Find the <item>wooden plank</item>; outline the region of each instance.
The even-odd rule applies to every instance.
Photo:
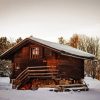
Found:
[[[42,68],[52,68],[52,67],[56,68],[56,66],[34,66],[32,67],[27,67],[28,69],[32,69],[30,68],[34,69],[37,68],[35,69]]]
[[[31,78],[52,78],[52,76],[28,76]]]
[[[26,70],[29,72],[57,72],[59,70],[53,70],[55,69],[51,70],[53,69],[45,69],[43,70]]]
[[[39,76],[44,75],[53,75],[58,73],[29,73],[29,75],[34,75],[32,76],[41,75]]]

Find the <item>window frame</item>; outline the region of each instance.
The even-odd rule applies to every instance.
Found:
[[[40,48],[38,47],[31,47],[31,51],[30,49],[31,53],[31,57],[32,59],[36,59],[39,58],[40,52]]]

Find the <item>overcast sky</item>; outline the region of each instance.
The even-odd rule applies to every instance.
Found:
[[[100,0],[0,0],[0,36],[5,36],[10,37],[15,39],[19,37],[23,37],[24,38],[29,36],[32,35],[36,37],[52,41],[57,41],[57,38],[61,36],[62,36],[67,39],[71,37],[73,33],[85,34],[89,36],[95,36],[100,37]]]

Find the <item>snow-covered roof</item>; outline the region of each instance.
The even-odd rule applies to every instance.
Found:
[[[61,44],[48,41],[40,39],[34,37],[30,37],[31,40],[36,41],[50,47],[54,49],[58,50],[64,55],[70,55],[79,57],[88,58],[94,58],[95,56],[94,55],[80,50],[67,45],[65,45]]]
[[[67,45],[65,45],[57,43],[52,42],[37,38],[33,37],[31,37],[24,39],[24,40],[16,45],[5,52],[1,55],[0,54],[0,58],[6,58],[3,56],[7,56],[5,55],[10,54],[10,52],[14,51],[15,49],[15,51],[19,49],[17,48],[20,47],[27,41],[36,42],[40,44],[48,47],[58,52],[62,55],[68,56],[72,56],[76,58],[86,59],[84,58],[93,59],[95,56],[94,55],[80,50]]]

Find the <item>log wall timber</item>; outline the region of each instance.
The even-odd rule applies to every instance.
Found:
[[[54,51],[50,48],[43,46],[42,46],[39,44],[28,43],[18,50],[16,52],[13,56],[12,61],[13,70],[12,74],[11,79],[16,79],[23,71],[29,67],[33,67],[34,69],[34,66],[38,68],[38,66],[51,66],[46,68],[50,71],[49,72],[45,74],[46,73],[35,73],[35,72],[30,70],[25,73],[26,77],[30,76],[31,79],[38,78],[39,79],[40,77],[40,79],[44,77],[44,79],[48,79],[48,77],[51,78],[51,73],[52,73],[54,78],[60,79],[73,80],[82,80],[80,79],[84,78],[84,60],[78,58],[74,58],[70,56],[64,56],[60,54],[55,51]],[[36,47],[37,48],[39,48],[39,55],[32,55],[32,49]],[[56,75],[54,71],[51,70],[58,70],[57,74]],[[20,80],[24,80],[23,78]],[[43,69],[42,70],[43,72]],[[43,75],[44,74],[46,75]],[[33,77],[34,75],[34,78]],[[55,76],[57,77],[54,77]]]
[[[67,79],[71,78],[69,79],[73,79],[77,80],[83,78],[84,78],[84,60],[79,59],[70,57],[61,56],[59,62],[58,68],[60,72],[61,77],[66,77]]]

